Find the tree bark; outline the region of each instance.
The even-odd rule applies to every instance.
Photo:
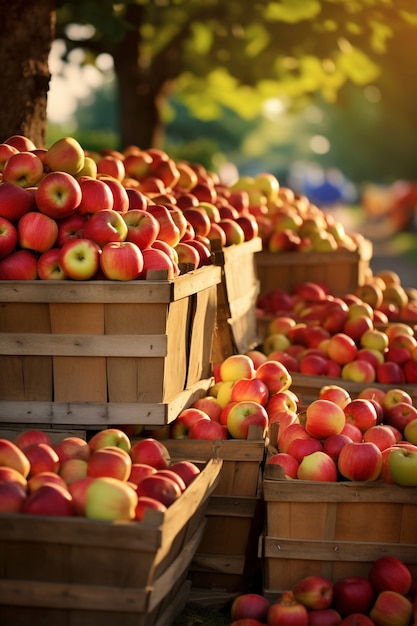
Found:
[[[2,96],[2,110],[0,118],[0,143],[12,135],[17,134],[28,136],[40,149],[45,146],[47,126],[46,108],[50,77],[48,61],[51,46],[55,36],[55,0],[38,0],[32,3],[25,0],[0,0],[0,68],[0,92]]]

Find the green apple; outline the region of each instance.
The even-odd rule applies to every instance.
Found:
[[[389,454],[388,463],[389,472],[394,482],[399,485],[404,486],[417,486],[417,452],[403,448],[399,448],[394,450]]]
[[[413,444],[417,445],[417,418],[416,418],[407,423],[404,429],[404,436],[406,440]]]
[[[134,489],[127,483],[118,479],[110,477],[99,477],[92,481],[87,490],[86,499],[85,516],[90,519],[109,521],[128,521],[135,519],[135,510],[137,503],[138,497]]]

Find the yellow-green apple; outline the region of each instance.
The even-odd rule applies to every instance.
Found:
[[[213,420],[219,422],[220,420],[220,415],[222,411],[222,408],[216,398],[211,396],[204,396],[194,401],[190,408],[196,408],[202,410],[206,414]]]
[[[119,157],[111,155],[104,155],[96,162],[97,168],[97,173],[101,175],[105,175],[110,176],[119,181],[123,181],[126,175],[124,163]]]
[[[33,280],[37,279],[37,257],[33,251],[27,250],[20,250],[18,249],[3,259],[0,259],[0,280]]]
[[[363,441],[370,441],[376,444],[381,451],[389,447],[394,445],[396,442],[396,438],[392,429],[388,426],[384,424],[378,424],[373,426],[366,430],[363,434]]]
[[[341,371],[341,378],[354,382],[367,384],[375,381],[377,377],[376,371],[373,365],[368,360],[358,359],[344,364]]]
[[[304,457],[317,451],[323,451],[323,445],[319,439],[311,437],[309,438],[296,438],[291,441],[288,446],[287,451],[288,454],[295,457],[299,463]]]
[[[292,381],[292,376],[286,367],[278,361],[268,359],[268,360],[261,364],[255,371],[255,378],[262,380],[266,385],[271,395],[276,393],[285,391],[290,388]]]
[[[257,593],[243,593],[234,598],[230,610],[230,617],[232,622],[239,620],[252,619],[262,623],[266,623],[270,602],[265,596]]]
[[[0,513],[20,513],[24,502],[27,496],[25,488],[17,482],[12,482],[4,481],[0,483]]]
[[[84,164],[82,168],[76,173],[75,177],[78,179],[84,176],[87,176],[95,179],[97,176],[97,165],[95,160],[89,155],[85,153]],[[44,155],[46,157],[46,151]]]
[[[392,361],[386,361],[383,363],[378,365],[376,371],[376,379],[379,383],[391,385],[401,385],[405,383],[405,377],[403,369],[399,364]]]
[[[370,618],[379,626],[408,626],[411,622],[413,614],[413,605],[411,601],[402,594],[394,591],[386,590],[378,594],[374,604],[369,613]]]
[[[110,189],[112,193],[113,197],[113,210],[123,214],[129,209],[129,197],[125,188],[122,183],[118,180],[112,177],[104,176],[100,178]]]
[[[4,258],[10,254],[15,250],[18,238],[17,230],[14,224],[10,221],[4,217],[0,216],[0,259]]]
[[[323,443],[323,451],[325,452],[337,463],[338,458],[341,450],[345,444],[353,440],[346,434],[340,433],[326,437]]]
[[[159,231],[159,222],[151,213],[146,210],[138,209],[130,209],[125,213],[123,214],[123,218],[128,228],[126,240],[135,243],[138,247],[142,249],[150,247],[158,237]]]
[[[322,450],[318,450],[306,456],[301,461],[297,473],[297,478],[303,480],[309,480],[331,482],[336,482],[338,478],[337,466],[332,458]]]
[[[148,206],[149,200],[145,194],[144,194],[138,189],[130,187],[126,187],[126,192],[128,196],[129,203],[128,210],[146,210],[147,206]]]
[[[409,392],[404,389],[400,387],[395,387],[389,389],[385,391],[383,396],[381,400],[381,404],[384,411],[384,413],[389,410],[394,406],[399,403],[406,403],[412,405],[413,401],[412,397]]]
[[[319,399],[310,403],[306,409],[306,419],[305,426],[306,430],[309,435],[318,439],[324,439],[333,434],[337,434],[341,432],[345,424],[345,417],[344,410],[338,405],[331,401],[323,399]]]
[[[277,392],[271,394],[266,405],[267,412],[270,417],[278,412],[285,411],[289,411],[296,412],[298,408],[298,402],[297,397],[293,395],[290,389],[285,390]]]
[[[136,244],[129,241],[124,241],[120,242],[110,242],[104,245],[100,257],[100,267],[105,277],[110,280],[120,280],[118,281],[134,280],[139,276],[143,269],[143,258],[141,250]]]
[[[58,229],[58,233],[56,241],[56,246],[62,247],[67,240],[84,237],[84,227],[86,222],[86,218],[75,213],[65,218],[60,219],[57,221]]]
[[[352,362],[355,358],[358,350],[354,340],[349,336],[344,333],[337,333],[331,337],[327,345],[327,353],[330,359],[331,359],[342,365]]]
[[[96,242],[102,249],[106,243],[113,242],[121,242],[126,240],[128,228],[120,212],[111,209],[109,210],[105,209],[93,214],[92,214],[85,224],[84,229],[84,237]]]
[[[151,497],[163,503],[167,508],[173,504],[181,495],[181,490],[177,483],[171,478],[159,474],[159,472],[157,472],[145,478],[136,486],[136,493],[138,497],[143,496]]]
[[[59,262],[60,248],[55,247],[49,249],[42,253],[40,255],[37,260],[37,270],[38,278],[42,280],[64,280],[67,278]]]
[[[277,465],[281,467],[286,478],[296,479],[299,462],[295,457],[287,453],[283,452],[278,452],[274,454],[267,458],[266,463],[268,465]]]
[[[377,415],[376,408],[370,400],[365,399],[355,398],[350,401],[343,409],[346,422],[354,423],[361,431],[363,433],[370,428],[377,424]]]
[[[177,245],[180,240],[180,231],[167,207],[161,204],[152,204],[148,206],[147,211],[155,217],[159,224],[159,231],[158,238],[173,247]]]
[[[201,418],[192,423],[187,434],[189,439],[210,440],[220,439],[222,440],[227,439],[227,429],[220,423],[210,419]]]
[[[67,217],[71,215],[77,210],[82,198],[82,193],[80,185],[75,177],[65,172],[50,172],[44,176],[42,180],[39,182],[35,196],[37,206],[40,212],[54,219],[59,219]]]
[[[225,233],[226,239],[226,246],[237,245],[244,243],[245,239],[245,234],[243,229],[237,222],[237,221],[231,218],[222,218],[218,223]]]
[[[264,352],[268,357],[272,352],[281,351],[286,351],[291,344],[290,340],[287,335],[280,333],[274,333],[268,335],[264,340],[262,346]]]
[[[266,406],[270,394],[268,385],[260,378],[255,376],[251,378],[242,378],[236,381],[235,382],[231,390],[231,401],[238,402],[249,400],[254,401],[264,406]]]
[[[49,483],[45,483],[28,495],[23,503],[21,511],[23,513],[32,515],[63,516],[70,516],[74,515],[74,510],[71,493],[65,488],[58,484]]]
[[[109,476],[126,481],[129,477],[132,461],[129,452],[120,447],[114,446],[106,446],[92,452],[87,462],[87,475],[92,477]]]
[[[73,280],[89,280],[93,278],[99,269],[100,263],[99,259],[100,255],[100,248],[97,243],[87,238],[77,238],[69,240],[61,247],[59,257],[59,263],[65,274],[69,278]]]
[[[51,444],[44,443],[35,443],[25,448],[24,453],[29,461],[30,465],[29,477],[42,472],[48,471],[58,473],[60,464],[58,455]]]
[[[60,464],[59,475],[65,482],[67,486],[74,482],[87,476],[88,465],[88,461],[83,459],[77,458],[68,458]]]
[[[171,423],[170,432],[171,437],[175,439],[181,439],[188,438],[189,431],[192,424],[198,420],[203,419],[210,420],[210,418],[206,411],[198,407],[190,407],[182,410],[173,422]]]
[[[186,242],[181,241],[174,247],[178,255],[178,262],[182,265],[186,266],[193,270],[197,269],[200,264],[200,256],[196,248],[190,245]]]
[[[278,432],[278,451],[288,453],[288,447],[292,440],[296,438],[312,438],[307,432],[304,426],[299,422],[293,422],[289,424],[283,429],[280,428]]]
[[[52,218],[39,212],[31,211],[22,216],[17,223],[17,227],[18,245],[23,249],[27,249],[41,253],[53,247],[56,241],[58,233],[58,227],[56,221]]]
[[[404,429],[403,434],[406,440],[415,445],[417,445],[417,418],[416,418],[407,423]]]
[[[408,302],[408,297],[407,293],[405,289],[402,285],[388,285],[383,291],[383,303],[392,303],[399,307],[400,309],[406,306]]]
[[[365,315],[369,316],[373,321],[374,311],[372,306],[365,302],[361,301],[362,302],[355,302],[351,303],[348,307],[348,318],[355,317]]]
[[[255,374],[255,369],[252,361],[250,357],[244,354],[234,354],[225,358],[220,364],[219,376],[222,381],[235,381],[241,378],[252,378]]]
[[[332,602],[335,609],[344,617],[355,614],[368,614],[373,604],[375,595],[372,587],[367,577],[363,576],[354,575],[340,578],[333,583],[333,598]]]
[[[284,591],[278,601],[272,603],[268,611],[267,622],[268,626],[278,626],[281,624],[297,624],[297,626],[308,626],[308,610],[304,605],[296,601],[292,592],[293,591]]]
[[[241,402],[236,402],[229,411],[227,419],[227,429],[230,435],[236,439],[247,439],[249,428],[252,425],[261,426],[265,435],[268,425],[268,415],[265,408],[259,403],[252,401],[243,401]]]
[[[416,419],[417,419],[417,408],[407,402],[399,402],[390,408],[384,411],[384,423],[394,427],[403,433],[405,428],[408,423]]]
[[[382,455],[381,451],[375,443],[371,442],[357,442],[353,441],[344,446],[340,452],[338,459],[338,468],[340,473],[349,480],[356,481],[373,481],[378,479],[380,475],[382,467]]]
[[[378,309],[382,303],[383,299],[383,291],[380,285],[375,281],[367,281],[362,285],[358,286],[355,293],[362,301],[367,303],[374,309]]]
[[[384,555],[373,562],[368,573],[368,578],[375,592],[380,593],[386,590],[390,590],[405,595],[409,592],[412,586],[413,578],[409,567],[400,559],[391,555]]]
[[[85,496],[85,516],[90,519],[106,521],[127,521],[135,519],[135,511],[138,497],[134,489],[126,482],[116,478],[103,476],[93,479],[87,488]]]
[[[73,482],[68,485],[68,489],[73,499],[73,503],[74,511],[75,515],[81,516],[85,516],[86,495],[89,485],[93,483],[97,479],[90,477],[86,476],[77,480]]]
[[[20,187],[26,188],[36,186],[42,178],[44,173],[44,168],[41,160],[35,153],[24,151],[11,155],[8,160],[4,163],[2,175],[2,179],[4,183],[10,183]]]
[[[295,599],[303,604],[310,610],[323,609],[329,608],[332,602],[333,592],[333,584],[331,580],[321,576],[315,575],[310,575],[302,578],[293,586],[293,592]]]
[[[67,459],[74,458],[88,460],[90,453],[90,448],[87,442],[80,437],[73,435],[69,435],[62,438],[53,446],[58,455],[61,464]]]
[[[387,460],[389,473],[394,483],[403,486],[417,486],[417,451],[408,449],[404,446],[398,446],[389,453]]]
[[[156,469],[165,469],[169,466],[170,460],[169,452],[166,446],[160,441],[154,438],[147,437],[139,440],[134,443],[131,448],[131,457],[133,463],[145,463],[150,465]]]
[[[143,521],[145,517],[147,510],[156,510],[164,514],[167,508],[162,502],[148,496],[139,496],[135,510],[135,517],[136,521]]]
[[[0,216],[7,219],[13,223],[17,223],[21,216],[35,208],[34,198],[29,190],[10,183],[1,182],[0,185]]]
[[[34,429],[24,430],[18,433],[13,440],[16,445],[22,450],[23,450],[29,446],[38,443],[45,443],[51,446],[51,441],[50,437],[47,432],[41,430],[37,428],[32,428]]]
[[[101,448],[109,446],[114,446],[119,447],[128,452],[131,450],[131,442],[129,437],[122,429],[115,427],[111,428],[106,428],[101,430],[96,433],[89,439],[88,444],[90,450],[90,454]]]
[[[384,354],[387,349],[389,344],[388,337],[385,332],[376,328],[372,328],[365,331],[362,335],[360,339],[360,345],[365,348],[377,350]]]
[[[349,392],[343,387],[335,384],[328,384],[320,388],[319,394],[319,399],[325,399],[333,402],[343,408],[351,401],[351,397]]]
[[[48,170],[55,171],[63,171],[73,175],[77,174],[81,170],[84,165],[85,154],[83,148],[75,138],[71,137],[63,137],[56,141],[49,147],[45,156],[45,164]]]
[[[41,485],[49,483],[57,484],[63,487],[63,488],[67,488],[67,484],[63,477],[55,472],[51,471],[42,471],[30,477],[27,482],[27,489],[28,493],[31,493],[40,487]]]
[[[186,460],[179,460],[169,466],[170,470],[177,473],[183,480],[186,486],[189,486],[200,473],[201,471],[199,467],[193,462]]]
[[[319,609],[309,612],[309,626],[339,626],[342,622],[342,618],[340,614],[334,609],[330,607],[326,609]],[[354,626],[353,622],[350,626]],[[367,626],[373,626],[371,624]],[[367,620],[366,616],[364,616]],[[358,624],[355,626],[359,626]],[[366,624],[362,625],[366,626]]]
[[[81,193],[81,199],[75,211],[81,216],[88,217],[94,213],[104,209],[108,210],[113,209],[113,195],[109,186],[107,185],[101,180],[87,176],[82,176],[78,181]]]
[[[173,262],[166,252],[152,247],[141,250],[144,264],[140,277],[143,280],[148,279],[148,273],[155,271],[165,271],[168,280],[172,280],[179,272],[178,265],[175,269]]]

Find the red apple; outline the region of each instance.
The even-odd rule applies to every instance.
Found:
[[[310,610],[323,609],[329,608],[332,602],[333,592],[333,583],[328,579],[321,576],[311,575],[303,578],[296,583],[293,588],[293,593],[296,600],[300,602]]]
[[[338,385],[332,384],[322,386],[319,392],[319,399],[325,399],[333,402],[337,404],[343,408],[351,401],[351,397],[348,391],[342,387]]]
[[[153,248],[147,248],[142,250],[142,254],[144,266],[140,278],[144,280],[148,279],[149,272],[156,270],[160,271],[162,270],[166,272],[168,280],[172,280],[178,272],[175,270],[173,262],[167,254],[161,250]]]
[[[43,176],[44,170],[42,161],[37,155],[32,152],[26,151],[22,151],[11,155],[3,165],[2,179],[4,183],[10,183],[23,188],[29,188],[37,185]]]
[[[63,171],[73,175],[77,174],[84,167],[85,154],[83,148],[75,138],[71,137],[65,137],[59,139],[49,147],[45,156],[45,164],[49,170],[56,171]]]
[[[132,463],[145,463],[150,465],[156,469],[166,469],[169,465],[170,456],[167,448],[162,442],[153,438],[144,438],[133,444],[131,450]]]
[[[394,591],[399,593],[405,595],[410,591],[412,584],[412,575],[410,569],[403,561],[396,557],[387,555],[379,558],[372,564],[368,574],[368,578],[376,594],[378,594],[383,591],[388,590]]]
[[[291,441],[287,449],[287,453],[295,457],[299,463],[304,457],[317,451],[323,451],[323,445],[318,439],[312,438],[296,438]]]
[[[42,253],[53,247],[56,241],[58,233],[58,227],[56,221],[50,217],[39,212],[30,211],[22,216],[17,223],[17,227],[18,243],[21,248],[27,249]]]
[[[90,453],[90,448],[87,442],[83,439],[81,437],[68,435],[60,440],[60,441],[53,446],[58,455],[60,463],[71,458],[75,458],[84,460],[88,460]]]
[[[373,605],[374,599],[374,591],[368,579],[364,577],[355,575],[342,578],[334,582],[333,589],[333,607],[344,617],[351,614],[360,613],[367,614]]]
[[[338,468],[340,473],[349,480],[358,481],[373,481],[379,478],[382,468],[382,454],[380,449],[372,442],[356,442],[354,441],[345,445],[340,452],[338,459]]]
[[[121,242],[110,242],[104,245],[100,257],[100,267],[105,277],[110,280],[118,280],[123,281],[130,280],[134,280],[139,276],[143,269],[143,258],[142,253],[137,245],[129,241],[123,241]]]
[[[87,489],[95,480],[94,478],[86,476],[75,481],[68,485],[68,489],[73,499],[73,506],[75,515],[81,516],[85,515]]]
[[[17,230],[14,224],[4,217],[0,216],[0,260],[6,257],[13,252],[16,246],[18,238]]]
[[[411,601],[403,595],[394,591],[387,590],[379,593],[372,608],[369,613],[370,618],[379,626],[408,626],[411,622],[413,614],[413,606]]]
[[[62,247],[59,256],[59,263],[65,274],[69,278],[75,280],[89,280],[93,278],[99,269],[100,261],[99,259],[100,251],[98,244],[91,240],[86,238],[68,240]]]
[[[220,417],[222,410],[222,408],[218,402],[217,399],[211,396],[205,396],[194,401],[190,408],[196,408],[201,410],[210,417],[214,421],[220,422]]]
[[[332,608],[326,609],[321,609],[309,611],[309,619],[308,626],[339,626],[342,622],[342,617],[336,610]]]
[[[327,353],[330,358],[341,365],[352,362],[355,359],[358,349],[353,339],[344,333],[337,333],[332,335],[327,346]]]
[[[360,613],[352,613],[344,618],[340,623],[340,626],[375,626],[375,624],[371,618],[364,614]]]
[[[270,603],[268,599],[261,595],[256,593],[244,593],[239,595],[233,600],[230,611],[230,617],[232,622],[237,620],[251,618],[259,621],[260,622],[266,622]]]
[[[392,446],[396,443],[396,439],[394,433],[391,428],[384,424],[378,424],[368,429],[364,432],[363,437],[364,441],[370,441],[376,444],[381,451],[381,452],[385,449]]]
[[[330,435],[324,440],[323,445],[323,451],[325,452],[337,463],[339,455],[341,450],[345,444],[351,442],[352,440],[349,436],[345,434],[340,433],[338,434]]]
[[[99,178],[110,188],[113,196],[113,209],[123,215],[129,208],[129,198],[126,189],[120,181],[112,177],[104,176]]]
[[[87,476],[88,463],[86,460],[74,458],[70,458],[61,463],[59,470],[59,475],[63,480],[68,487],[73,481],[74,482]]]
[[[23,188],[11,183],[2,182],[0,185],[0,216],[15,224],[17,223],[20,217],[31,210],[34,210],[36,206],[32,195],[28,189]]]
[[[153,498],[163,503],[167,508],[181,496],[181,489],[175,481],[168,477],[160,476],[157,472],[145,478],[137,485],[136,492],[138,497],[145,496]]]
[[[373,365],[367,360],[359,359],[344,364],[341,371],[341,376],[343,379],[359,383],[369,384],[375,381],[377,377],[376,371]]]
[[[210,440],[220,439],[222,440],[227,439],[227,429],[220,423],[210,419],[201,418],[192,423],[187,434],[189,439]]]
[[[285,477],[293,479],[297,479],[297,473],[299,465],[299,461],[293,456],[287,453],[281,452],[273,454],[267,458],[266,463],[268,465],[279,465],[282,469]]]
[[[289,411],[296,412],[298,408],[298,400],[294,394],[292,393],[290,389],[286,389],[288,390],[281,391],[271,394],[266,405],[267,411],[270,417],[277,412],[285,411]]]
[[[405,376],[402,368],[399,364],[392,361],[386,361],[383,363],[379,364],[376,370],[376,379],[379,383],[391,385],[401,385],[405,383]]]
[[[74,515],[74,508],[71,495],[69,491],[58,484],[46,483],[31,493],[24,501],[22,507],[21,512],[26,514],[58,517],[59,516],[70,516]]]
[[[13,440],[15,444],[22,450],[34,444],[43,443],[51,445],[51,441],[50,436],[46,432],[41,430],[37,428],[26,430],[19,432]]]
[[[20,513],[27,496],[25,488],[16,482],[2,481],[4,482],[0,482],[0,514],[7,513]]]
[[[181,460],[174,463],[172,463],[169,467],[170,470],[177,473],[183,480],[186,486],[190,485],[193,480],[199,475],[201,471],[199,467],[193,462],[185,460]]]
[[[265,408],[259,403],[252,401],[244,401],[240,402],[236,402],[229,411],[227,419],[227,430],[233,438],[240,439],[247,439],[249,428],[252,425],[256,425],[261,426],[265,434],[268,426],[268,415]]]
[[[267,622],[268,626],[308,626],[308,610],[304,605],[296,601],[292,592],[290,591],[284,591],[277,602],[272,603],[268,611]]]
[[[120,212],[112,209],[108,210],[105,209],[93,214],[86,222],[84,228],[84,236],[88,239],[96,242],[102,249],[106,243],[113,242],[121,242],[126,240],[128,228]]]
[[[231,390],[231,402],[253,401],[264,406],[266,406],[269,396],[269,389],[266,383],[258,377],[254,377],[250,378],[242,378],[236,381]]]
[[[295,422],[291,423],[283,429],[280,428],[278,434],[278,450],[281,452],[288,452],[288,447],[291,441],[296,438],[312,438],[307,432],[304,426],[300,423]]]
[[[45,175],[38,185],[35,197],[38,208],[40,212],[54,219],[66,218],[74,213],[82,200],[82,191],[77,179],[68,173],[67,172],[51,172]]]
[[[104,209],[108,210],[113,209],[113,195],[109,186],[105,184],[102,180],[87,176],[77,179],[81,190],[81,200],[78,205],[76,211],[80,216],[89,217],[94,213]]]
[[[36,474],[47,471],[58,473],[60,463],[58,455],[51,445],[44,443],[37,443],[29,446],[24,449],[24,452],[30,464],[29,478]]]
[[[136,209],[130,209],[122,216],[128,228],[126,240],[135,243],[140,249],[149,248],[158,237],[160,228],[159,223],[155,216],[146,210]]]
[[[417,418],[417,408],[407,402],[399,402],[390,408],[384,411],[384,423],[388,425],[393,426],[401,432],[403,432],[407,424]]]
[[[305,426],[308,434],[319,439],[324,439],[333,434],[337,434],[341,432],[345,424],[345,417],[344,410],[338,405],[328,400],[318,399],[309,404],[306,410],[306,421]]]
[[[126,482],[130,474],[132,462],[130,455],[126,450],[116,446],[106,446],[93,451],[87,462],[87,475],[95,478],[106,476],[116,478]]]
[[[137,504],[135,510],[135,519],[138,521],[143,521],[146,511],[150,509],[159,511],[164,514],[167,508],[161,501],[149,496],[142,495],[138,497]]]
[[[181,439],[188,438],[190,427],[191,429],[192,424],[198,420],[203,419],[210,420],[209,415],[204,410],[197,407],[190,407],[182,410],[174,421],[170,424],[170,434],[173,439]]]
[[[343,409],[346,422],[355,424],[361,431],[363,433],[370,428],[377,424],[377,415],[376,408],[370,400],[355,398],[348,403]]]
[[[64,280],[67,278],[59,262],[60,250],[58,247],[54,247],[47,250],[38,256],[37,265],[37,270],[38,278],[42,280]]]
[[[56,241],[56,246],[62,247],[67,240],[84,237],[84,226],[86,222],[86,218],[75,213],[64,219],[57,220],[58,229],[58,233]]]
[[[255,377],[262,380],[268,388],[271,395],[276,393],[285,391],[290,388],[292,382],[292,378],[286,367],[278,361],[272,360],[267,360],[258,367],[255,372]]]
[[[319,450],[304,457],[300,463],[297,473],[297,478],[303,480],[307,480],[331,482],[336,482],[338,478],[337,468],[336,464],[330,456],[323,451]]]
[[[98,159],[97,164],[97,172],[98,174],[110,176],[119,181],[123,180],[126,174],[124,165],[124,161],[117,156],[108,154],[102,156]]]

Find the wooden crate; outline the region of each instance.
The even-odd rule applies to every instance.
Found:
[[[231,354],[244,353],[255,346],[258,342],[257,334],[256,303],[259,292],[259,282],[257,276],[255,260],[255,254],[262,249],[262,242],[259,237],[241,244],[229,246],[218,250],[214,249],[212,255],[213,263],[221,268],[222,272],[221,281],[218,286],[217,296],[218,304],[216,330],[214,336],[212,356],[213,363],[219,363]]]
[[[208,266],[170,280],[155,280],[120,282],[110,281],[0,281],[0,422],[22,422],[27,425],[43,423],[59,426],[65,425],[100,428],[120,424],[160,425],[171,422],[181,409],[207,390],[212,381],[210,355],[217,308],[217,286],[221,279],[220,267]]]
[[[187,580],[189,565],[202,537],[207,504],[219,477],[223,461],[211,459],[179,499],[163,514],[151,510],[142,522],[117,523],[97,522],[81,518],[65,518],[8,514],[0,515],[0,623],[16,626],[89,626],[96,623],[105,626],[168,626],[182,609],[188,598],[191,583]]]
[[[190,569],[190,576],[193,588],[225,590],[230,591],[247,589],[253,584],[253,579],[262,568],[257,553],[258,540],[263,526],[262,472],[266,449],[266,444],[260,429],[252,428],[249,440],[202,441],[198,440],[164,440],[173,461],[183,459],[205,461],[213,454],[223,460],[218,484],[210,499],[207,511],[207,525],[200,545],[193,559]]]
[[[342,387],[348,391],[352,399],[357,398],[360,392],[364,389],[370,387],[386,391],[399,385],[388,385],[380,383],[358,383],[341,378],[337,378],[321,376],[317,376],[295,373],[291,373],[292,380],[291,389],[298,396],[301,405],[305,406],[318,399],[320,390],[324,385],[337,385]],[[404,384],[400,387],[408,392],[413,400],[413,404],[417,405],[417,385]]]
[[[357,251],[338,250],[334,252],[297,252],[275,253],[261,251],[255,255],[257,273],[260,283],[260,294],[264,295],[277,288],[292,292],[296,285],[308,281],[318,282],[327,285],[333,295],[343,295],[355,290],[358,286],[363,284],[370,271],[370,263],[373,251],[372,244],[369,240],[364,240]]]
[[[335,581],[343,577],[355,575],[367,576],[372,563],[381,556],[390,555],[402,559],[410,568],[415,578],[417,574],[417,506],[416,489],[374,482],[349,482],[325,483],[310,481],[278,479],[279,469],[266,464],[263,483],[265,506],[265,532],[260,549],[264,560],[264,582],[266,595],[273,598],[286,589],[292,589],[298,580],[309,575],[323,576]]]

